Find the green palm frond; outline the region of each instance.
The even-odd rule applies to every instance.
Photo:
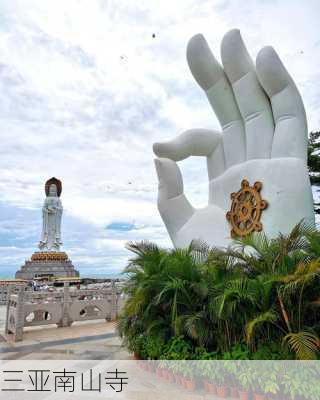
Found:
[[[158,252],[161,250],[160,249],[157,245],[153,243],[148,241],[144,241],[136,242],[130,241],[132,242],[129,242],[125,245],[126,249],[127,249],[132,252],[139,256],[143,256],[148,253],[153,253]]]
[[[288,235],[279,234],[277,238],[273,239],[269,239],[263,232],[251,234],[242,238],[237,238],[233,246],[228,251],[231,257],[238,259],[254,270],[260,273],[267,271],[271,273],[284,269],[284,272],[290,271],[295,266],[298,261],[302,261],[309,257],[307,253],[309,246],[308,234],[310,236],[315,229],[311,226],[300,221],[292,230]]]
[[[193,240],[190,244],[188,250],[189,254],[191,254],[195,263],[198,264],[202,264],[206,262],[210,253],[210,246],[206,243],[204,241],[198,240]]]
[[[291,274],[283,277],[282,280],[283,283],[289,285],[298,286],[309,283],[315,279],[316,278],[320,276],[320,262],[318,261],[313,261],[309,263],[299,263],[297,266],[295,271]]]
[[[314,229],[314,230],[306,234],[306,235],[308,239],[308,247],[307,251],[308,255],[314,259],[316,259],[320,258],[320,232]]]
[[[139,313],[140,310],[142,309],[146,299],[144,290],[141,288],[137,288],[135,291],[134,296],[133,296],[126,302],[125,306],[125,310],[128,316],[133,316]]]
[[[308,236],[315,232],[315,229],[313,225],[305,222],[303,220],[293,227],[293,228],[288,235],[279,234],[279,236],[276,240],[280,242],[287,253],[298,250],[305,250],[308,248],[309,244],[308,240]]]
[[[211,310],[220,318],[230,318],[236,312],[240,305],[249,306],[257,303],[257,296],[256,288],[249,279],[243,277],[236,279],[230,280],[220,295],[216,296],[212,301]]]
[[[184,329],[188,336],[192,339],[196,340],[200,346],[204,346],[208,344],[208,343],[211,338],[212,332],[212,328],[209,321],[208,316],[204,311],[198,311],[200,312],[185,315],[183,319]]]
[[[265,256],[270,250],[270,248],[272,241],[268,239],[268,238],[263,231],[259,233],[253,233],[249,235],[239,238],[235,239],[234,244],[235,242],[236,247],[239,248],[244,249],[242,248],[248,247],[254,250],[256,255],[260,256],[261,257]]]
[[[253,319],[248,322],[245,329],[246,330],[246,334],[247,344],[251,343],[255,330],[259,328],[262,325],[269,323],[274,323],[278,320],[277,314],[273,311],[269,310],[257,316]]]
[[[319,346],[320,342],[318,336],[306,331],[302,331],[297,333],[289,333],[284,337],[283,341],[287,343],[292,351],[296,354],[297,358],[301,360],[307,360],[316,359],[319,351]]]

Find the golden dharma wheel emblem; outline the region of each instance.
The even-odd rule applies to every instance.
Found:
[[[262,212],[268,205],[267,201],[262,199],[260,192],[262,188],[262,182],[255,182],[253,186],[250,186],[249,182],[244,179],[241,183],[241,189],[237,192],[230,195],[232,202],[230,211],[227,212],[226,217],[232,227],[231,232],[231,237],[243,237],[255,231],[260,232],[263,227],[260,221]]]

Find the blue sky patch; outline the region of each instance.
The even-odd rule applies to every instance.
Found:
[[[134,229],[135,229],[135,225],[131,223],[121,222],[114,222],[110,224],[105,228],[108,230],[125,231],[130,231]]]

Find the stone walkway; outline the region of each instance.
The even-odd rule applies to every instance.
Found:
[[[115,323],[102,321],[89,321],[74,323],[71,327],[59,328],[55,326],[35,327],[25,328],[23,341],[15,343],[5,341],[3,336],[5,321],[5,307],[0,307],[0,339],[0,359],[22,359],[26,360],[31,359],[53,359],[57,360],[66,359],[90,359],[94,360],[113,359],[122,360],[129,359],[130,356],[126,349],[121,345],[121,341],[117,334],[116,330]]]

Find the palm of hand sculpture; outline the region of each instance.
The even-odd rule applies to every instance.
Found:
[[[260,211],[245,205],[243,217],[245,227],[260,213],[260,221],[253,222],[257,230],[263,229],[268,236],[274,237],[280,232],[286,234],[302,219],[309,223],[314,223],[313,201],[307,166],[307,124],[303,103],[295,84],[272,47],[265,47],[258,54],[255,67],[248,53],[238,30],[232,30],[224,36],[221,47],[222,67],[214,57],[202,35],[196,35],[189,42],[187,49],[187,60],[194,78],[205,92],[222,128],[222,133],[205,129],[192,129],[185,132],[172,141],[154,144],[154,153],[159,157],[155,161],[159,181],[158,208],[175,247],[187,247],[193,239],[200,239],[213,246],[226,246],[230,243],[232,226],[226,216],[232,205],[231,194],[240,191],[242,182],[252,186],[257,182],[256,188],[264,202]],[[202,209],[194,209],[183,193],[183,185],[182,176],[176,162],[184,159],[190,156],[206,156],[209,184],[209,205]],[[247,212],[252,213],[250,222],[244,217]]]

